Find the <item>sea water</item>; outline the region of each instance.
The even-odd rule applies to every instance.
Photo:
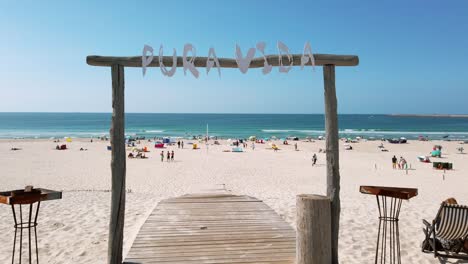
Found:
[[[208,129],[209,136],[214,136],[222,138],[246,138],[250,136],[255,136],[260,138],[273,137],[282,138],[292,136],[296,136],[300,138],[324,136],[324,114],[166,114],[144,113],[126,113],[125,118],[126,128],[125,133],[129,136],[137,136],[149,138],[170,136],[187,138],[206,134]],[[341,137],[354,137],[373,138],[377,139],[405,137],[409,139],[415,139],[421,136],[426,136],[430,139],[455,139],[468,140],[468,118],[430,117],[418,117],[360,114],[344,114],[339,116],[339,129]],[[73,137],[97,137],[109,135],[111,120],[111,113],[0,113],[0,138],[50,138]]]

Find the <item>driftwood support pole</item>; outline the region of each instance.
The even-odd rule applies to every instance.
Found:
[[[327,264],[331,263],[332,256],[331,249],[331,227],[330,223],[331,219],[331,203],[329,198],[325,196],[301,194],[296,197],[297,219],[296,259],[296,264]]]
[[[111,65],[112,77],[112,105],[113,109],[112,118],[112,123],[110,132],[111,148],[112,153],[111,160],[112,181],[111,200],[111,213],[109,230],[108,253],[108,264],[122,264],[124,218],[125,210],[125,193],[126,163],[125,147],[124,122],[124,66],[117,64]]]
[[[337,104],[335,81],[335,65],[326,65],[323,67],[324,81],[325,115],[326,147],[327,175],[327,195],[331,201],[331,236],[332,264],[339,264],[338,253],[339,224],[340,216],[340,199],[339,195],[340,191],[339,156],[339,150]]]

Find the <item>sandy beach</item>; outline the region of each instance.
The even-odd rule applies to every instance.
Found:
[[[147,146],[151,152],[147,153],[148,159],[127,159],[127,200],[124,245],[124,253],[128,251],[140,227],[148,215],[161,199],[192,193],[222,185],[231,193],[248,195],[261,199],[285,219],[291,226],[295,227],[295,196],[302,193],[324,194],[326,190],[325,154],[317,152],[326,145],[324,141],[298,142],[299,151],[295,151],[293,145],[283,145],[276,141],[281,150],[275,152],[266,144],[257,144],[254,151],[250,147],[243,153],[222,152],[231,149],[224,140],[220,145],[209,145],[208,150],[203,143],[198,150],[192,150],[187,140],[183,150],[171,145],[163,151],[175,150],[175,162],[160,162],[160,149],[155,149],[152,143],[142,141],[139,147]],[[458,153],[457,148],[461,146],[458,142],[432,141],[427,142],[411,141],[407,144],[384,144],[389,151],[383,153],[378,147],[380,141],[352,143],[353,150],[345,150],[340,141],[341,191],[342,210],[340,232],[340,260],[344,263],[373,263],[378,221],[375,197],[359,193],[359,185],[377,185],[419,188],[419,195],[408,202],[403,202],[400,218],[400,232],[403,263],[441,263],[431,255],[421,253],[420,245],[423,238],[421,219],[433,220],[442,200],[454,196],[460,204],[468,204],[468,189],[466,185],[468,166],[468,155]],[[69,149],[62,151],[55,150],[56,143],[49,140],[0,140],[1,190],[19,189],[27,185],[63,191],[63,199],[41,203],[38,231],[40,263],[104,263],[107,256],[107,248],[111,177],[110,166],[110,152],[105,148],[110,142],[78,139],[68,144]],[[0,231],[4,238],[0,246],[0,263],[10,262],[13,237],[13,219],[10,207],[0,204]],[[443,157],[430,159],[452,162],[455,170],[445,172],[433,169],[432,164],[418,162],[416,157],[429,154],[434,145],[443,145]],[[408,171],[392,169],[391,162],[393,155],[404,157],[412,167]],[[311,158],[314,152],[318,154],[317,166],[312,166]],[[14,147],[22,149],[17,151],[10,151]]]

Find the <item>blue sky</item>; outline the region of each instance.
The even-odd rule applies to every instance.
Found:
[[[276,41],[283,41],[293,53],[301,53],[305,42],[310,40],[314,52],[360,55],[360,66],[337,68],[336,80],[340,113],[468,113],[468,0],[440,1],[370,1],[266,1],[21,1],[2,0],[0,4],[0,58],[0,72],[1,112],[29,111],[34,112],[111,112],[111,81],[109,68],[87,66],[85,59],[87,55],[140,55],[144,43],[151,45],[157,50],[162,43],[168,56],[174,47],[182,55],[184,43],[193,43],[199,56],[206,56],[210,47],[215,47],[218,56],[234,58],[235,44],[239,44],[244,52],[259,41],[267,42],[266,53],[277,54]],[[258,68],[243,75],[236,69],[223,69],[221,79],[213,70],[207,77],[205,69],[200,68],[201,76],[197,79],[190,75],[184,76],[182,68],[171,78],[164,77],[157,67],[149,69],[146,76],[142,76],[141,69],[126,68],[126,112],[293,113],[323,113],[323,78],[321,68],[300,70],[298,66],[286,74],[279,74],[277,67],[265,77]]]

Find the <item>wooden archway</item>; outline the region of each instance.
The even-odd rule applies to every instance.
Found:
[[[111,208],[108,249],[108,264],[122,263],[123,234],[125,206],[126,157],[125,148],[125,136],[124,131],[125,127],[124,94],[124,67],[142,67],[142,56],[126,57],[92,56],[87,56],[87,64],[94,66],[102,66],[111,67],[112,77],[112,123],[110,133],[112,152],[111,166],[112,176]],[[357,66],[359,62],[358,56],[350,55],[314,54],[315,66],[323,66],[325,111],[326,150],[327,170],[327,195],[331,201],[332,253],[333,264],[338,263],[338,244],[340,209],[340,185],[339,162],[339,148],[337,103],[335,81],[335,66]],[[221,68],[238,68],[236,59],[225,58],[218,58]],[[269,64],[273,66],[280,66],[280,58],[284,61],[290,60],[286,55],[280,56],[265,56]],[[264,57],[259,57],[251,61],[249,68],[259,68],[264,67]],[[195,67],[206,67],[207,57],[197,57],[194,61]],[[292,54],[293,66],[300,66],[302,54]],[[171,67],[173,58],[165,55],[162,59],[164,65]],[[146,67],[159,67],[159,60],[154,60]],[[183,57],[177,57],[177,67],[183,67]],[[310,60],[305,66],[312,66]]]

